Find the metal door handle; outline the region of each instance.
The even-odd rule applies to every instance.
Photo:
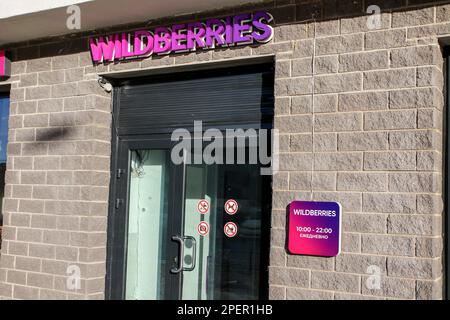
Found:
[[[176,274],[181,272],[182,271],[183,271],[184,250],[184,238],[180,236],[176,235],[178,236],[172,236],[172,241],[178,242],[179,244],[178,263],[178,267],[175,267],[170,270],[172,274],[173,273]]]
[[[183,238],[184,240],[188,239],[192,241],[192,247],[193,245],[192,254],[192,265],[189,267],[183,267],[183,271],[192,271],[195,269],[196,261],[196,240],[194,237],[190,236],[184,236]]]

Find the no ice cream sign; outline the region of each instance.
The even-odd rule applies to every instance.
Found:
[[[291,254],[331,257],[337,256],[340,252],[341,242],[341,205],[336,202],[320,202],[298,201],[292,201],[289,206],[289,220],[288,249]]]

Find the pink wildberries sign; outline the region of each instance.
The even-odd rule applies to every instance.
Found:
[[[273,36],[273,29],[270,24],[274,18],[267,12],[258,12],[247,14],[241,14],[220,19],[210,19],[203,22],[194,22],[183,24],[176,24],[169,27],[157,27],[153,31],[145,30],[140,30],[90,38],[89,43],[92,60],[96,63],[107,62],[148,56],[154,54],[160,55],[210,49],[269,42]]]

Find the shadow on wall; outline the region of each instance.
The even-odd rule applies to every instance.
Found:
[[[367,8],[372,5],[377,5],[383,12],[402,11],[440,4],[448,4],[450,0],[444,1],[416,0],[301,0],[281,1],[282,4],[275,5],[276,1],[271,0],[256,4],[245,5],[240,7],[167,18],[133,24],[121,25],[94,31],[75,33],[64,36],[33,40],[6,46],[10,52],[11,60],[15,62],[84,53],[81,59],[90,59],[88,40],[90,36],[99,35],[105,35],[134,30],[141,28],[151,29],[157,26],[168,25],[173,22],[186,22],[203,20],[213,17],[220,17],[245,12],[254,12],[260,10],[268,10],[273,16],[275,25],[284,25],[299,23],[307,23],[313,21],[324,21],[350,17],[367,16]],[[44,141],[52,141],[76,134],[75,128],[62,123],[61,127],[43,130],[37,137],[36,148],[39,148],[39,144]],[[172,57],[201,55],[202,51],[197,52],[173,54],[169,56],[151,56],[151,60],[164,59]],[[141,59],[110,63],[114,65],[132,63]],[[104,65],[99,65],[93,72],[108,70]],[[222,49],[216,51],[231,51],[238,47]],[[251,47],[257,47],[263,44],[258,44]],[[189,59],[190,62],[197,59]]]
[[[220,17],[245,12],[254,12],[258,10],[267,10],[272,14],[276,25],[332,20],[339,18],[355,17],[368,15],[368,7],[375,5],[379,7],[382,12],[403,11],[436,5],[450,3],[450,1],[410,0],[301,0],[281,1],[283,4],[275,5],[277,1],[271,0],[256,4],[250,4],[238,7],[160,19],[110,27],[97,30],[71,34],[63,36],[40,39],[4,46],[12,50],[11,61],[18,61],[88,52],[88,40],[89,36],[105,35],[135,30],[140,28],[149,29],[159,26],[164,26],[174,22],[188,22],[202,20],[214,17]],[[171,57],[183,55],[202,54],[198,52],[172,54]],[[151,60],[164,59],[168,56],[151,56]],[[123,63],[129,63],[137,60],[131,60]],[[232,48],[221,50],[234,50]]]

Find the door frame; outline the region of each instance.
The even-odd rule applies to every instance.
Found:
[[[114,87],[112,94],[112,121],[111,130],[112,134],[111,147],[111,173],[108,206],[107,251],[105,285],[105,300],[120,300],[125,298],[124,282],[125,276],[124,269],[125,261],[124,251],[117,248],[118,240],[126,246],[124,237],[126,229],[120,225],[115,209],[116,194],[122,188],[117,185],[117,174],[122,165],[119,161],[120,155],[120,145],[122,141],[170,140],[170,134],[166,133],[138,134],[131,132],[119,135],[118,122],[120,94],[118,86],[127,81],[138,78],[148,77],[153,75],[160,76],[166,74],[170,77],[175,73],[193,72],[198,69],[203,71],[221,69],[229,65],[227,63],[217,62],[212,62],[201,65],[191,65],[185,68],[181,67],[174,67],[135,73],[126,72],[101,75],[110,80]],[[269,296],[269,277],[270,235],[272,210],[272,176],[266,175],[263,179],[263,196],[267,201],[262,209],[264,213],[261,222],[261,258],[260,281],[260,300],[267,300]],[[252,67],[256,65],[263,65],[272,64],[272,72],[274,76],[274,56],[268,56],[255,58],[234,60],[230,66]],[[179,284],[172,287],[165,295],[174,294],[175,286],[179,291],[178,296],[180,296],[182,288]],[[274,128],[273,123],[261,123],[260,128],[270,129]],[[128,207],[125,203],[121,208],[126,208],[126,214],[121,219],[128,219]],[[184,194],[184,181],[177,184],[183,187],[182,193]],[[116,270],[121,270],[121,274],[117,274]],[[210,126],[203,126],[204,131]],[[184,200],[179,203],[184,206]],[[118,233],[123,238],[117,238]],[[120,275],[120,281],[116,280]],[[177,281],[181,282],[180,276]],[[173,241],[174,246],[178,245]],[[223,129],[219,125],[218,129]]]
[[[111,186],[109,202],[108,232],[107,261],[106,289],[107,299],[114,300],[120,300],[125,298],[126,259],[127,237],[129,209],[129,186],[130,174],[129,170],[130,156],[128,150],[133,149],[166,149],[170,152],[173,143],[167,135],[163,136],[148,136],[144,139],[141,137],[130,137],[118,139],[114,147],[115,161],[111,177]],[[183,165],[176,165],[170,162],[170,179],[169,194],[172,195],[169,199],[167,238],[170,244],[168,246],[167,255],[172,256],[178,256],[178,244],[170,240],[171,235],[180,235],[182,221],[177,218],[177,213],[183,210],[181,199],[183,198],[184,192],[184,182]],[[180,295],[181,274],[173,274],[171,277],[167,278],[168,284],[164,293],[164,299],[171,299]],[[119,194],[127,196],[124,198],[117,198]],[[168,263],[166,266],[167,272],[171,267]],[[123,246],[117,245],[118,243],[123,244]],[[122,200],[118,204],[117,200]]]

